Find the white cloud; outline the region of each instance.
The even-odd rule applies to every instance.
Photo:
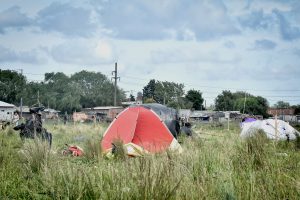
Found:
[[[58,45],[54,46],[50,51],[51,56],[56,62],[61,63],[81,65],[90,65],[105,64],[113,62],[115,58],[115,55],[112,46],[109,42],[105,40],[87,39],[73,39]]]
[[[133,0],[129,2],[117,0],[103,1],[81,1],[65,0],[61,3],[56,1],[31,1],[25,2],[4,0],[0,16],[7,16],[0,19],[0,29],[5,34],[0,34],[0,66],[9,66],[15,69],[23,68],[26,73],[43,73],[51,71],[61,71],[69,75],[77,71],[83,70],[100,71],[110,76],[110,72],[114,70],[114,62],[118,62],[121,79],[120,85],[126,90],[140,91],[150,78],[185,83],[187,89],[193,88],[204,91],[205,96],[217,95],[222,89],[239,88],[250,88],[255,95],[266,95],[255,90],[290,89],[296,89],[300,83],[299,74],[300,55],[299,51],[300,39],[298,35],[300,14],[296,14],[300,4],[295,1],[249,1],[249,3],[240,1],[202,0],[183,1],[179,0],[145,1]],[[4,11],[13,8],[11,13]]]
[[[21,12],[21,8],[18,6],[13,6],[1,12],[0,13],[0,35],[1,33],[3,34],[10,29],[22,30],[24,27],[28,26],[32,23],[32,19],[31,19]]]
[[[226,35],[230,35],[239,33],[229,17],[225,7],[221,1],[195,1],[185,2],[177,0],[173,1],[166,0],[161,2],[145,1],[135,1],[128,2],[120,1],[110,1],[104,4],[100,4],[103,8],[99,11],[102,17],[101,18],[106,28],[113,30],[117,37],[126,39],[141,40],[145,39],[149,40],[156,39],[163,39],[167,37],[166,33],[175,30],[177,39],[182,39],[187,37],[187,34],[193,33],[197,39],[209,39]]]

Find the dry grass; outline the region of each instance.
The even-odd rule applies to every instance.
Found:
[[[169,152],[156,155],[150,155],[138,158],[130,158],[124,157],[121,144],[117,144],[118,156],[113,159],[107,159],[101,156],[100,141],[107,125],[80,124],[58,125],[47,124],[47,129],[53,133],[53,147],[50,152],[43,144],[32,141],[27,141],[23,145],[16,134],[0,133],[1,148],[0,153],[0,195],[1,199],[132,199],[300,199],[300,172],[299,168],[300,162],[300,156],[294,144],[275,143],[263,137],[259,137],[243,141],[239,137],[239,129],[237,125],[231,124],[229,132],[226,127],[213,127],[209,125],[198,125],[194,128],[195,133],[193,138],[180,137],[180,139],[184,152],[180,155]],[[79,158],[62,156],[61,152],[65,143],[77,145],[84,148],[85,156]]]

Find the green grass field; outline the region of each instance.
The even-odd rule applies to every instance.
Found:
[[[113,159],[103,158],[100,148],[101,137],[108,125],[78,124],[58,125],[46,124],[46,128],[53,133],[53,146],[50,152],[45,144],[32,140],[28,140],[23,144],[20,139],[17,132],[7,129],[0,132],[0,199],[156,199],[274,199],[300,199],[300,153],[295,142],[278,142],[268,141],[265,137],[261,136],[244,141],[239,138],[239,129],[238,125],[231,124],[229,132],[225,127],[214,127],[210,125],[197,125],[194,129],[195,134],[193,138],[180,137],[179,140],[184,150],[183,154],[175,154],[168,152],[157,155],[147,155],[143,157],[131,158],[122,155],[122,151]],[[85,151],[85,156],[79,157],[63,156],[64,143],[80,145]]]

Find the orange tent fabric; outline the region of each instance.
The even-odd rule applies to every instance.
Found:
[[[133,155],[140,154],[136,152],[157,153],[162,152],[168,149],[174,150],[176,149],[181,151],[181,147],[177,141],[163,122],[156,113],[149,109],[139,106],[135,107],[130,107],[126,109],[116,117],[116,118],[111,124],[105,133],[101,144],[104,151],[107,152],[111,151],[113,142],[116,140],[121,140],[125,146],[129,155]]]

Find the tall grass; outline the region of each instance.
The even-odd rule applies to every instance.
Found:
[[[250,138],[237,145],[237,153],[232,157],[233,173],[233,182],[235,189],[235,196],[239,199],[258,199],[262,198],[267,199],[290,199],[298,198],[300,194],[298,188],[298,178],[300,170],[295,166],[299,165],[299,155],[297,155],[291,145],[289,149],[279,143],[268,140],[262,131],[258,131],[255,137]],[[289,143],[285,142],[283,143],[287,144]]]
[[[100,141],[96,139],[90,139],[86,141],[84,151],[84,156],[89,160],[101,160],[102,156],[102,150]]]
[[[279,143],[268,140],[261,134],[248,140],[240,140],[239,135],[239,128],[235,125],[231,124],[229,132],[226,127],[212,127],[208,125],[198,125],[194,130],[195,134],[193,138],[180,137],[181,143],[184,151],[181,155],[168,152],[156,155],[146,155],[142,157],[132,158],[126,157],[121,143],[116,143],[116,153],[114,159],[105,159],[102,155],[100,141],[107,125],[80,124],[56,125],[48,124],[47,129],[53,133],[53,146],[50,151],[41,141],[26,140],[23,144],[16,132],[8,134],[7,130],[0,133],[0,199],[300,199],[300,172],[299,168],[300,156],[295,147],[296,143]],[[62,156],[61,151],[65,143],[77,145],[84,148],[85,153],[83,157]]]
[[[37,138],[32,141],[27,141],[29,142],[25,143],[21,150],[19,152],[20,160],[27,175],[31,175],[33,173],[39,173],[42,169],[43,168],[48,167],[48,163],[50,162],[50,155],[51,157],[49,145],[45,142]]]

